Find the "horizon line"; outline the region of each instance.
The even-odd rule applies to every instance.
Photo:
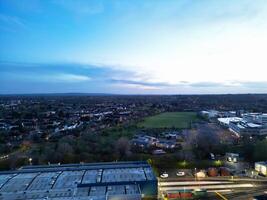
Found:
[[[80,92],[49,92],[45,93],[12,93],[8,94],[0,93],[0,96],[46,96],[53,95],[64,96],[69,96],[74,95],[79,96],[189,96],[191,95],[196,96],[215,95],[213,96],[220,95],[267,95],[267,93],[217,93],[208,93],[202,94],[200,93],[184,94],[175,93],[171,94],[153,94],[149,93],[145,94],[141,94],[135,93],[137,94],[133,94],[121,93],[123,94],[115,93],[104,93],[98,92],[100,93]]]

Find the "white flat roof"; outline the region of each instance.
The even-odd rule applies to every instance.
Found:
[[[223,118],[218,118],[218,121],[225,124],[229,125],[230,122],[238,122],[242,120],[242,118],[236,117],[227,117]]]
[[[248,126],[252,128],[262,127],[263,126],[258,124],[252,123],[247,123]]]

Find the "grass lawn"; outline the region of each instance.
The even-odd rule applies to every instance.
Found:
[[[161,114],[150,117],[144,119],[144,121],[138,124],[139,127],[150,128],[173,128],[183,129],[188,128],[190,127],[190,123],[198,120],[197,115],[195,112],[167,112],[165,113],[161,113]]]

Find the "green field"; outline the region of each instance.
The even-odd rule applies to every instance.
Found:
[[[182,129],[189,128],[191,122],[194,122],[198,120],[197,115],[195,112],[167,112],[165,113],[161,113],[161,114],[150,117],[144,119],[144,121],[138,124],[139,127],[150,128],[173,128]]]

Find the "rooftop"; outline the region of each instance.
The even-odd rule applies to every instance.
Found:
[[[259,161],[261,162],[257,162],[254,164],[258,164],[267,166],[267,161]]]
[[[16,171],[0,172],[0,199],[6,199],[10,200],[17,199],[31,199],[40,200],[48,197],[54,200],[73,199],[86,199],[86,197],[93,200],[103,200],[110,196],[119,196],[124,195],[123,200],[128,195],[137,199],[141,195],[139,183],[147,182],[156,180],[150,165],[145,162],[118,162],[114,163],[103,163],[81,164],[33,166],[24,167]]]
[[[230,125],[228,124],[231,122],[239,122],[243,119],[242,118],[236,117],[226,117],[224,118],[218,118],[218,121],[224,124]]]

